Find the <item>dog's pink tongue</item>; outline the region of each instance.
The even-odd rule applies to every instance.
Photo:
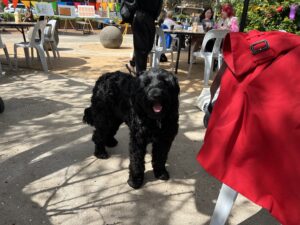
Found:
[[[162,105],[158,103],[156,103],[153,107],[154,112],[156,113],[160,113],[162,110]]]

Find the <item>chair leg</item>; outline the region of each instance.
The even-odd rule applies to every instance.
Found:
[[[155,68],[155,57],[156,53],[154,52],[151,57],[152,57],[151,62],[151,68]]]
[[[172,72],[173,74],[175,70],[174,63],[174,54],[172,50],[171,52],[171,62]]]
[[[14,46],[14,62],[16,70],[18,70],[18,65],[17,52],[17,46]]]
[[[47,57],[49,60],[50,62],[50,55],[48,49],[45,49],[45,50]]]
[[[220,70],[221,66],[222,66],[223,60],[222,56],[218,56],[218,70]]]
[[[190,63],[188,74],[188,78],[190,78],[192,68],[194,61],[194,57],[193,53],[194,53],[196,45],[196,42],[191,48]]]
[[[193,54],[195,51],[195,50],[197,43],[196,43],[192,45],[190,55],[190,64],[193,63],[193,56],[194,58]]]
[[[34,60],[34,48],[31,48],[31,60]]]
[[[153,68],[159,68],[159,66],[161,54],[160,52],[157,52],[153,54]]]
[[[226,222],[230,214],[232,208],[237,197],[238,193],[234,190],[227,186],[228,185],[223,184],[219,195],[215,209],[211,220],[210,225],[224,225]]]
[[[2,66],[0,61],[0,76],[2,76]]]
[[[7,48],[5,46],[4,51],[6,58],[7,61],[10,69],[12,69],[12,65],[8,52]]]
[[[51,46],[51,50],[53,54],[53,57],[56,58],[57,58],[56,53],[56,51],[54,47],[54,42],[49,42],[50,46]]]
[[[36,48],[37,57],[39,60],[40,57],[39,52]]]
[[[55,50],[57,54],[58,58],[59,60],[60,58],[60,54],[56,44],[55,45]]]
[[[55,42],[51,42],[51,46],[52,48],[53,54],[56,59],[57,56],[59,60],[60,59],[60,55],[59,51]]]
[[[151,53],[148,55],[149,59],[149,67],[152,68],[153,58],[153,53]]]
[[[159,54],[157,54],[156,61],[156,68],[159,68],[160,64],[161,53]]]
[[[48,49],[45,50],[47,56],[47,60],[48,60],[50,65],[52,66],[53,65],[51,59]]]
[[[213,66],[213,57],[205,57],[205,61],[204,74],[204,85],[207,86],[208,86],[209,78],[211,77]]]
[[[188,74],[188,78],[190,78],[191,73],[193,64],[191,60],[189,67]]]
[[[45,53],[43,48],[42,50],[42,46],[41,48],[40,46],[36,48],[38,52],[42,65],[44,72],[48,73],[46,72],[48,72],[48,67],[46,58]]]
[[[159,54],[160,53],[154,52],[152,55],[152,58],[151,63],[152,61],[151,65],[152,63],[151,67],[153,68],[157,68],[158,66],[157,58]]]
[[[24,48],[25,58],[27,67],[28,65],[29,67],[29,56],[30,58],[29,53],[29,49],[28,48]]]

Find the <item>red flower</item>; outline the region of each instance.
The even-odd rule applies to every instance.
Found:
[[[283,10],[283,6],[279,6],[276,10],[278,12],[282,12]]]

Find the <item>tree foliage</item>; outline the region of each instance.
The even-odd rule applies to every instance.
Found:
[[[180,5],[181,1],[182,0],[164,0],[164,2],[168,9],[173,9],[176,7],[174,6]]]
[[[261,31],[280,30],[284,30],[288,32],[300,34],[300,15],[297,15],[295,20],[291,20],[289,17],[290,9],[291,4],[299,4],[300,8],[299,0],[251,0],[250,2],[247,21],[245,31],[256,29]],[[232,3],[236,11],[236,15],[240,18],[242,13],[243,5],[243,1],[237,0],[232,0],[228,2]]]

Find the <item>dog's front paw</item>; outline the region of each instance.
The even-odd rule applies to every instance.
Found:
[[[108,159],[109,157],[108,153],[106,152],[96,152],[94,153],[95,157],[97,157],[99,159]]]
[[[117,146],[118,142],[115,138],[110,138],[112,139],[107,140],[105,144],[106,146],[111,148]]]
[[[164,170],[154,170],[154,174],[157,179],[162,180],[169,180],[170,177],[168,172],[165,168]]]
[[[127,182],[129,186],[135,189],[139,189],[143,184],[144,178],[142,177],[138,177],[136,178],[129,178]]]

